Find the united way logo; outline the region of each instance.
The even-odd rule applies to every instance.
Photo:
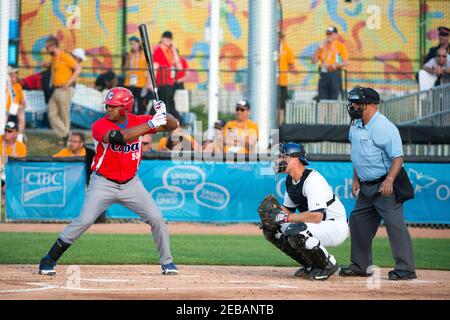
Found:
[[[30,206],[37,207],[41,206],[50,207],[64,207],[66,203],[65,194],[65,172],[64,168],[53,168],[31,167],[26,167],[22,169],[24,182],[22,185],[22,197],[21,199],[23,206]]]

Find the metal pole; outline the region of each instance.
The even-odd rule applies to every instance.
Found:
[[[9,23],[10,7],[10,0],[6,0],[4,1],[0,1],[0,63],[0,134],[3,135],[6,118],[6,84],[8,75],[7,71],[8,61]],[[2,165],[3,158],[2,160],[0,156],[0,168],[3,164]],[[0,203],[1,205],[1,196],[2,196],[0,191]],[[1,208],[0,204],[0,215],[1,217]]]
[[[209,41],[210,45],[209,52],[209,67],[208,90],[208,131],[209,139],[211,139],[214,131],[214,124],[218,119],[219,88],[219,60],[220,24],[220,0],[211,0],[211,11],[210,24]]]
[[[248,57],[248,76],[247,81],[248,95],[248,99],[252,107],[252,117],[259,126],[259,140],[258,144],[260,153],[265,152],[270,142],[270,134],[271,130],[277,128],[276,95],[277,95],[276,72],[276,64],[278,59],[276,13],[276,0],[249,0],[249,16]]]

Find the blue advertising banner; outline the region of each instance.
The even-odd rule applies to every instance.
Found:
[[[277,195],[281,203],[283,198],[285,175],[275,175],[269,162],[234,163],[210,163],[176,162],[165,160],[144,160],[139,169],[139,175],[151,197],[155,200],[167,221],[215,222],[258,222],[257,207],[264,196],[270,193]],[[9,162],[6,171],[7,187],[6,199],[8,219],[70,220],[76,217],[80,212],[84,195],[85,186],[84,163],[41,162]],[[404,165],[415,189],[415,199],[407,202],[404,210],[406,221],[410,223],[429,223],[450,224],[450,164],[410,163]],[[351,196],[352,166],[350,162],[312,162],[311,168],[318,170],[326,179],[343,203],[349,216],[356,200]],[[136,214],[121,205],[115,204],[106,211],[109,218],[138,218]]]
[[[8,162],[6,169],[6,206],[7,218],[10,220],[22,219],[31,220],[69,220],[75,218],[79,215],[84,198],[85,182],[85,166],[84,162],[13,162]]]
[[[265,162],[253,163],[185,163],[160,160],[143,161],[139,170],[139,174],[145,186],[162,211],[166,219],[172,221],[221,222],[258,222],[258,216],[256,212],[259,202],[269,193],[277,194],[281,203],[283,198],[285,175],[274,175],[269,163]],[[415,199],[407,202],[404,210],[407,223],[450,223],[450,164],[407,163],[405,167],[415,189]],[[344,205],[349,216],[355,204],[355,200],[351,194],[352,176],[352,164],[348,162],[313,162],[311,168],[316,169],[324,176]],[[107,211],[110,218],[134,218],[138,216],[120,205],[113,205]]]

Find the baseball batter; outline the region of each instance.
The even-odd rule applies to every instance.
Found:
[[[348,228],[345,209],[341,202],[334,194],[331,188],[323,176],[315,170],[304,168],[309,165],[303,145],[296,143],[287,143],[277,147],[277,157],[275,161],[275,172],[280,173],[287,173],[286,188],[283,205],[269,213],[270,221],[274,228],[263,226],[263,231],[265,238],[303,266],[295,272],[296,276],[313,280],[326,280],[338,270],[334,256],[329,253],[325,247],[341,245],[348,236]],[[298,209],[300,214],[293,213]]]
[[[171,115],[166,113],[166,106],[161,100],[155,104],[156,115],[152,116],[148,115],[135,115],[131,113],[134,102],[133,94],[127,88],[115,87],[108,92],[105,101],[105,107],[107,114],[93,124],[92,133],[96,152],[91,166],[92,174],[80,216],[65,228],[47,254],[40,260],[39,273],[46,275],[54,275],[57,261],[62,255],[96,220],[98,216],[114,203],[120,203],[138,214],[146,223],[150,224],[153,237],[159,251],[162,274],[174,275],[178,273],[170,252],[169,236],[167,227],[160,211],[143,185],[136,173],[141,161],[142,145],[142,136],[148,133],[153,134],[157,132],[172,131],[178,127],[178,121]]]

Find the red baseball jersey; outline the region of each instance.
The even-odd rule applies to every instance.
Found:
[[[106,133],[111,130],[122,130],[116,123],[108,120],[106,116],[94,122],[92,129],[92,135],[94,142],[96,153],[92,162],[91,169],[110,179],[116,180],[122,182],[130,179],[135,175],[141,161],[142,148],[142,136],[129,143],[125,145],[117,145],[103,142],[103,138]],[[150,115],[140,115],[128,114],[128,122],[125,128],[130,128],[149,121],[154,117]],[[149,129],[148,133],[152,134],[156,133],[156,128],[154,129]]]

